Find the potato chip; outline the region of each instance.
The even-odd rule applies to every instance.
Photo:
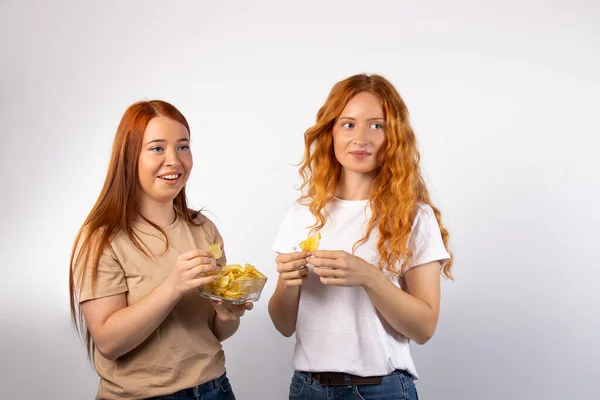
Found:
[[[226,274],[229,273],[235,273],[233,274],[239,273],[243,273],[244,269],[241,265],[237,264],[230,264],[232,265],[227,265],[221,268],[221,272]]]
[[[231,264],[223,267],[217,271],[218,277],[215,281],[205,286],[205,291],[214,295],[233,300],[242,299],[246,299],[258,290],[259,294],[266,281],[266,277],[250,264],[246,264],[243,268],[240,264]]]
[[[221,247],[221,243],[216,243],[209,246],[208,251],[209,252],[213,255],[216,260],[219,260],[223,255],[223,253]]]
[[[252,277],[257,278],[265,278],[265,276],[256,269],[256,268],[249,264],[246,264],[245,267],[245,273]]]
[[[300,243],[299,245],[302,250],[308,252],[313,252],[318,250],[319,243],[321,238],[321,234],[322,233],[318,232],[307,239],[301,242]]]
[[[213,282],[213,285],[217,288],[221,289],[222,288],[226,288],[231,280],[231,278],[225,275],[219,275],[217,279]]]

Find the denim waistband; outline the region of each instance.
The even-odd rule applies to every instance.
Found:
[[[170,396],[178,395],[183,396],[187,395],[192,396],[197,396],[201,393],[205,391],[212,390],[220,387],[219,379],[220,381],[226,376],[226,372],[224,374],[217,378],[206,382],[194,387],[189,388],[178,391],[169,395]],[[153,399],[148,399],[151,400]]]
[[[300,374],[304,376],[307,380],[308,382],[312,382],[313,376],[313,374],[321,374],[326,371],[318,372],[311,372],[296,370],[295,372]],[[380,376],[380,377],[384,377],[396,375],[400,375],[408,377],[412,377],[412,376],[408,371],[404,370],[398,370],[400,369],[392,371],[390,374]],[[353,376],[357,376],[355,375],[341,372],[343,373],[339,373],[349,377]]]

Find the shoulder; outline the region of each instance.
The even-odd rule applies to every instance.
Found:
[[[190,229],[195,230],[201,230],[205,232],[211,239],[216,239],[214,238],[220,237],[220,233],[215,223],[207,216],[200,211],[191,211],[192,217],[193,225],[190,225]]]
[[[436,216],[432,207],[429,204],[418,202],[417,207],[415,218],[413,222],[411,231],[413,236],[415,235],[420,237],[433,235],[435,236],[439,235],[439,227]]]
[[[200,226],[208,225],[210,227],[214,227],[215,225],[210,218],[209,218],[200,211],[198,211],[190,210],[189,212],[192,220],[195,225]]]
[[[426,203],[418,202],[417,205],[417,209],[416,213],[415,220],[429,218],[434,218],[435,220],[435,215],[433,209],[430,205]]]
[[[104,235],[109,235],[109,238],[105,243],[99,254],[114,254],[114,251],[113,247],[124,240],[128,236],[120,229],[113,233],[109,234],[107,227],[101,227],[93,230],[88,227],[85,227],[79,236],[76,245],[76,253],[78,253],[82,250],[84,245],[90,251],[96,251],[97,247],[103,242]]]
[[[122,244],[121,232],[119,232],[106,242],[103,241],[104,233],[101,229],[91,230],[86,228],[82,230],[81,234],[76,242],[71,261],[71,268],[79,273],[88,273],[93,269],[99,267],[103,270],[110,270],[119,269],[121,264],[119,256],[119,248]]]

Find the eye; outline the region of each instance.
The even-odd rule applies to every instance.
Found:
[[[149,149],[152,152],[156,152],[156,153],[164,151],[164,148],[160,146],[156,146]]]
[[[370,128],[373,129],[383,129],[384,127],[384,125],[379,123],[375,123],[371,124]]]
[[[350,122],[346,122],[341,124],[342,128],[351,129],[354,127],[354,124]]]
[[[178,150],[183,151],[189,151],[190,149],[189,145],[182,145],[180,146],[179,146]]]

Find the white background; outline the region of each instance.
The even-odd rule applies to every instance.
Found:
[[[239,333],[225,343],[228,371],[238,399],[286,399],[293,339],[282,338],[271,325],[266,308],[276,277],[270,248],[286,208],[297,195],[293,187],[299,183],[295,166],[303,152],[303,136],[334,83],[357,72],[380,73],[392,81],[407,102],[422,154],[422,166],[433,197],[452,236],[456,281],[443,283],[442,310],[437,335],[424,346],[411,346],[421,379],[416,383],[422,399],[597,399],[600,323],[597,254],[600,227],[597,147],[599,142],[600,3],[594,0],[548,1],[320,1],[286,2],[277,0],[202,2],[115,1],[93,2],[68,1],[0,1],[0,161],[1,165],[0,398],[92,399],[98,380],[68,319],[68,261],[74,235],[95,201],[104,180],[114,133],[124,110],[136,100],[160,98],[175,104],[190,121],[196,167],[188,184],[190,204],[206,208],[225,238],[230,262],[252,262],[271,277],[257,308],[245,317]]]

